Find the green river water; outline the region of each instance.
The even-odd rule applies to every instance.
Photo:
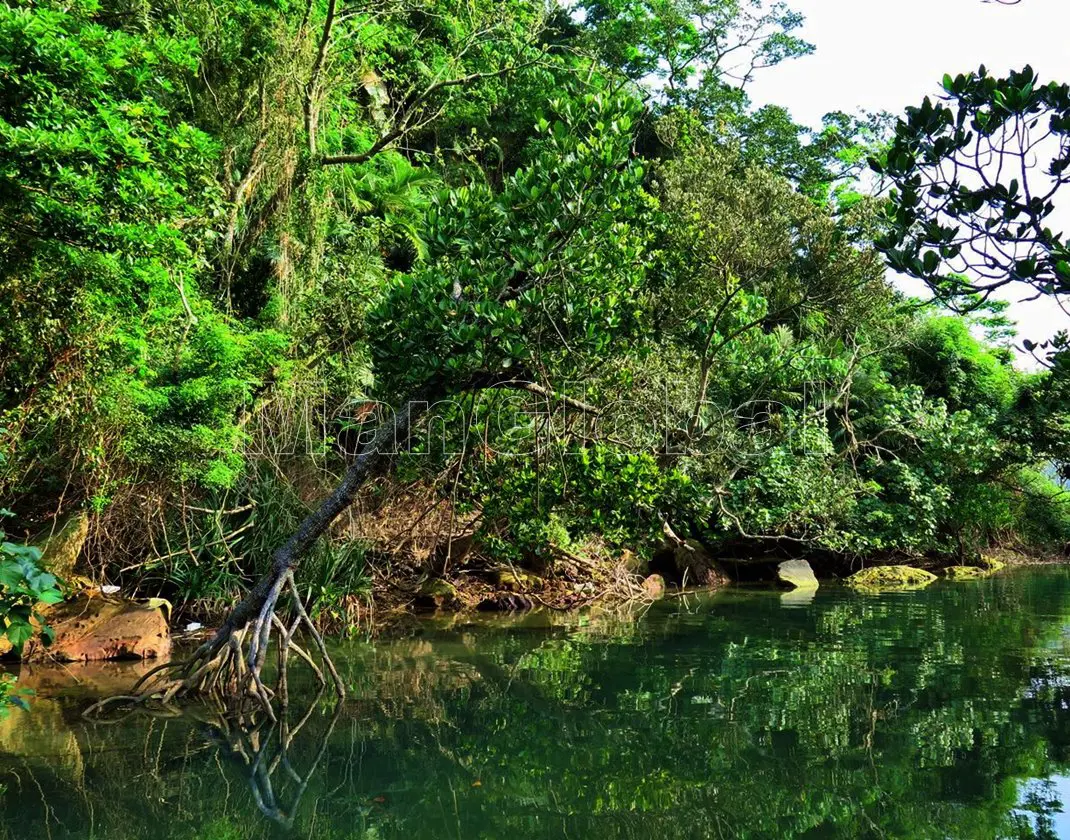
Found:
[[[416,623],[398,638],[340,645],[335,655],[351,694],[345,703],[319,702],[282,753],[279,730],[227,727],[205,708],[166,720],[139,714],[108,724],[81,721],[86,695],[131,678],[130,666],[34,670],[23,676],[38,691],[30,713],[14,711],[0,725],[0,839],[59,840],[63,838],[233,840],[264,837],[337,838],[656,838],[983,838],[1070,837],[1070,714],[1070,568],[1050,567],[1011,572],[977,582],[939,582],[922,591],[865,595],[826,585],[811,599],[752,589],[668,599],[642,611],[578,615],[542,614],[497,621],[461,617]]]

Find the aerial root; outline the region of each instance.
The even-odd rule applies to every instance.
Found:
[[[235,629],[225,624],[213,637],[198,648],[189,659],[161,664],[153,668],[140,678],[129,693],[104,699],[87,709],[85,715],[94,715],[111,706],[149,706],[166,709],[177,701],[202,696],[220,699],[242,711],[248,701],[253,700],[273,722],[277,719],[273,701],[277,696],[284,707],[288,701],[287,677],[290,654],[295,655],[309,666],[321,686],[326,686],[328,675],[339,699],[345,698],[344,684],[330,657],[324,640],[305,610],[295,583],[292,570],[286,568],[276,579],[268,591],[255,620]],[[262,675],[273,631],[277,639],[278,671],[274,689],[264,682]],[[295,618],[287,627],[275,612],[279,598],[285,591],[291,595]],[[320,667],[310,653],[294,641],[295,634],[302,628],[310,635],[324,667]]]

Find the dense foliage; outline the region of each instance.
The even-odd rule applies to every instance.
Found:
[[[284,524],[319,497],[381,417],[413,400],[434,405],[390,482],[370,489],[375,502],[418,485],[472,525],[480,548],[467,562],[508,560],[545,572],[595,546],[650,555],[666,528],[714,547],[776,548],[841,558],[969,554],[999,542],[1060,551],[1070,538],[1070,510],[1057,481],[1066,456],[1066,365],[1027,375],[1013,367],[1005,324],[990,308],[964,317],[901,295],[885,276],[886,264],[924,277],[957,304],[972,290],[940,267],[960,250],[945,221],[926,219],[916,169],[967,147],[966,120],[991,144],[999,121],[1046,117],[1064,133],[1066,88],[1034,86],[1031,71],[997,84],[983,73],[945,80],[952,103],[913,110],[885,148],[885,119],[831,114],[819,131],[797,126],[783,108],[751,108],[745,88],[756,72],[814,49],[797,35],[802,18],[781,3],[491,0],[385,0],[352,6],[338,1],[12,0],[0,8],[0,492],[26,538],[80,507],[95,515],[87,559],[98,573],[187,599],[224,603],[260,568]],[[1050,233],[1012,229],[1051,210],[998,183],[973,193],[955,184],[934,210],[982,223],[986,206],[1033,252],[1013,265],[1014,277],[1044,286],[1062,283],[1065,246]],[[326,612],[366,586],[367,551],[344,528],[315,556],[310,587]],[[868,157],[900,186],[891,214],[855,178]],[[434,551],[414,571],[437,571]]]

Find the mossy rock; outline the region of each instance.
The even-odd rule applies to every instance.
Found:
[[[493,583],[503,589],[513,592],[522,592],[543,589],[543,580],[535,575],[525,571],[517,569],[504,568],[494,570],[491,576]]]
[[[72,577],[79,558],[88,536],[89,526],[88,514],[82,512],[70,516],[60,527],[38,538],[37,544],[42,552],[40,566],[61,580],[66,580]]]
[[[414,602],[414,606],[417,610],[431,612],[439,609],[455,607],[459,602],[457,589],[447,581],[437,578],[425,581],[420,587]]]
[[[984,578],[991,574],[992,570],[976,566],[957,565],[948,567],[944,569],[944,576],[949,579],[954,580],[970,580]]]
[[[915,589],[924,587],[936,580],[936,576],[925,570],[903,565],[887,565],[885,566],[873,566],[862,570],[852,575],[845,580],[846,584],[858,589],[869,590],[900,589]]]
[[[431,596],[451,598],[456,597],[457,593],[456,588],[450,583],[442,579],[435,578],[425,581],[420,590],[420,594]]]
[[[1006,563],[1003,561],[991,555],[982,555],[980,559],[980,564],[982,567],[990,572],[996,572],[1001,570],[1006,567]]]

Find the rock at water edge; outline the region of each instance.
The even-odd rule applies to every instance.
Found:
[[[811,567],[807,561],[802,559],[795,559],[782,562],[777,566],[777,580],[782,584],[795,589],[816,589],[819,583]]]

